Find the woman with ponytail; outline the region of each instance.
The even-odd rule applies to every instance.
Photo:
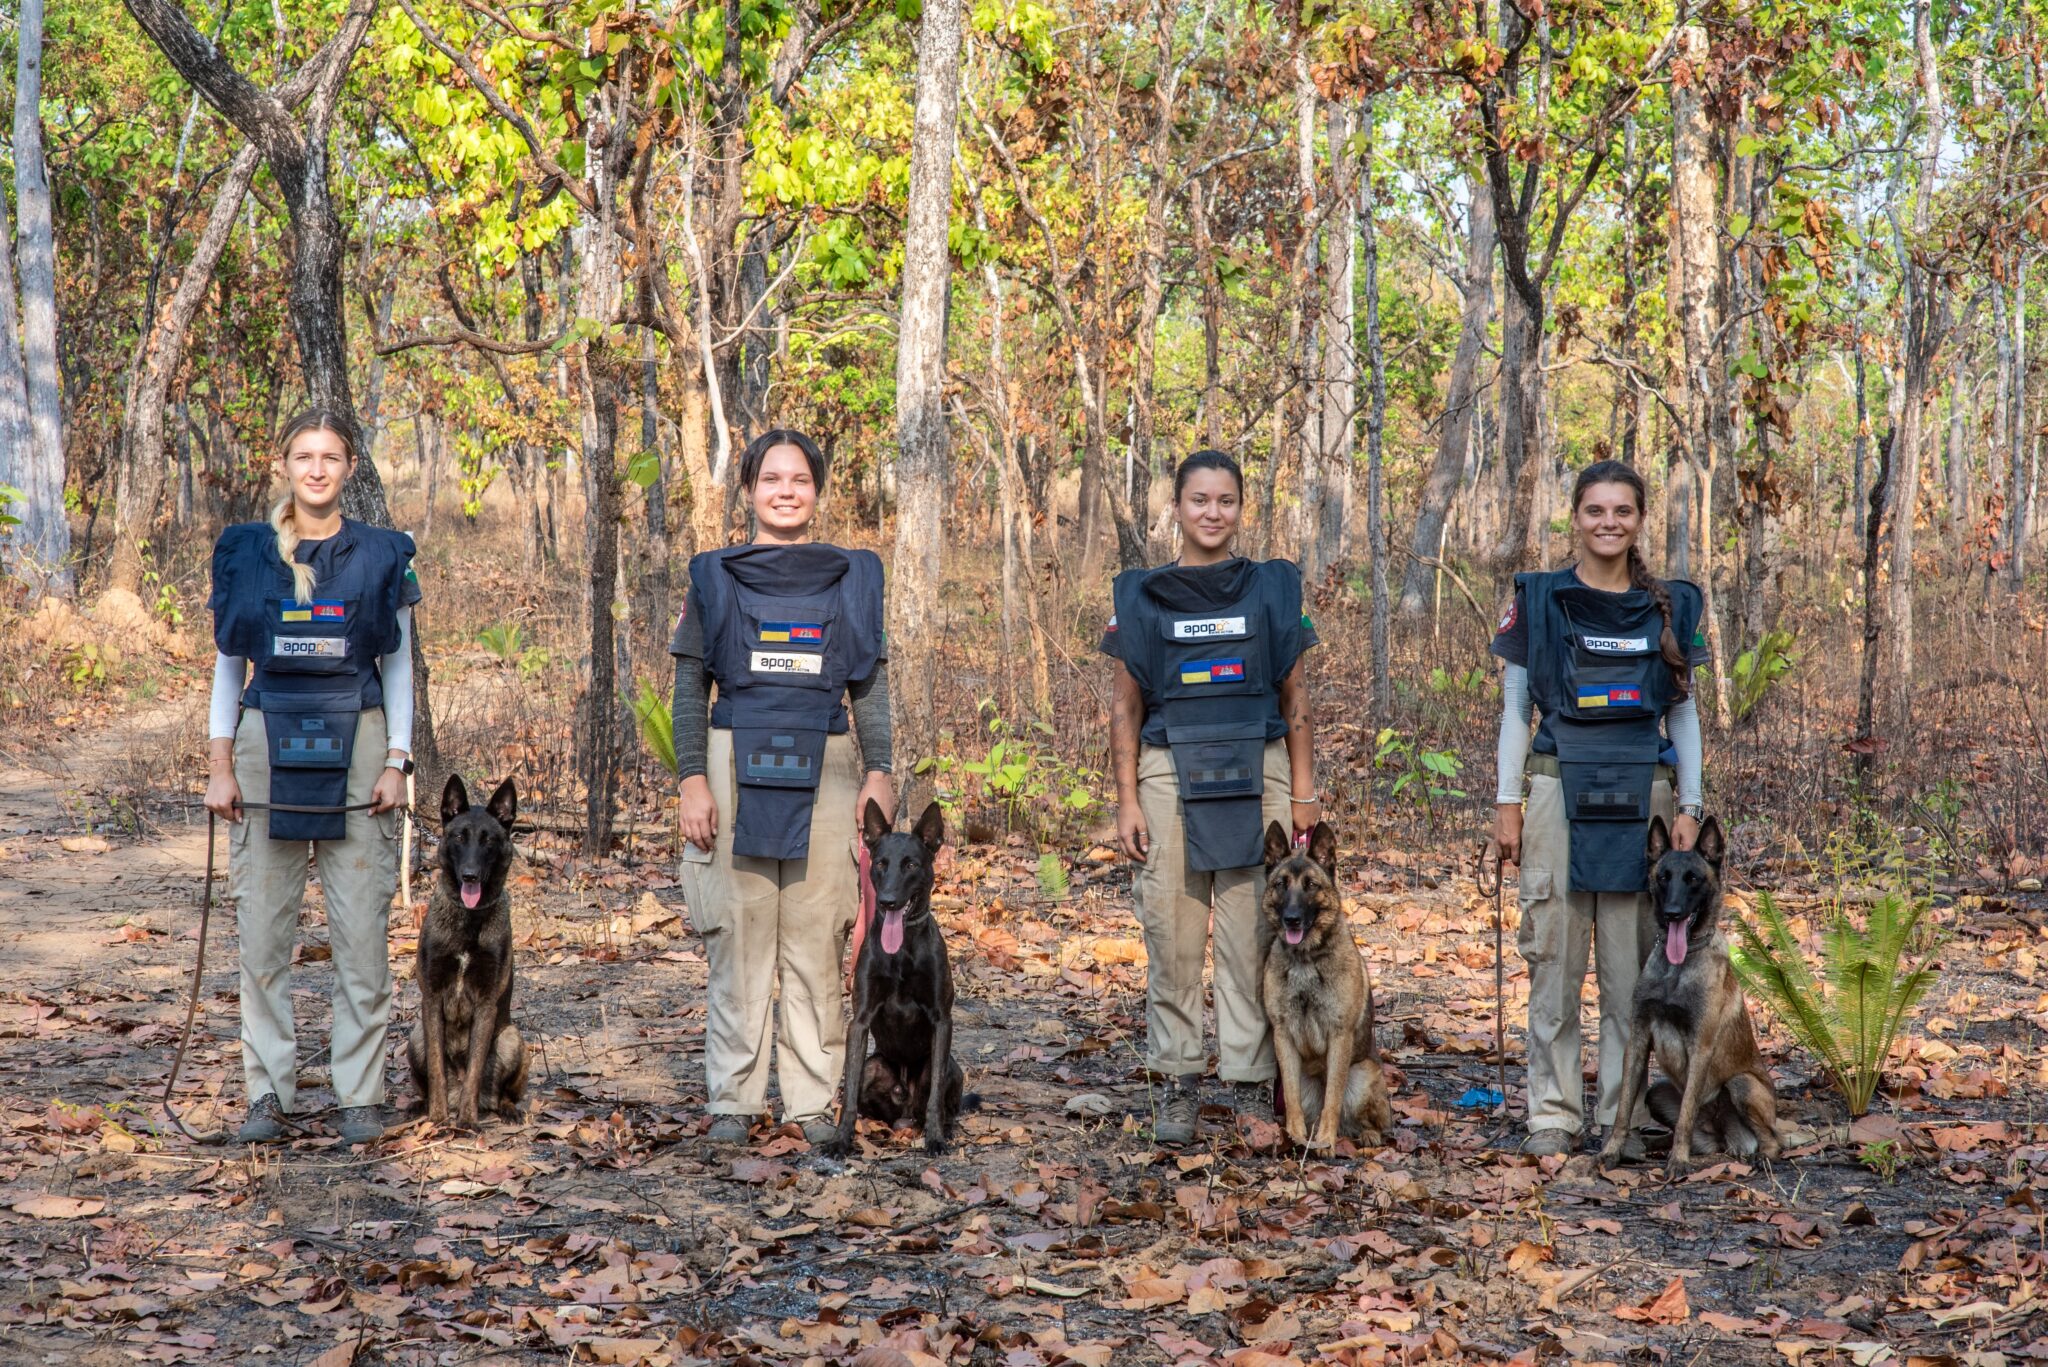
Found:
[[[225,528],[214,550],[211,602],[218,654],[209,723],[207,809],[230,825],[229,886],[238,908],[243,1061],[250,1106],[237,1142],[274,1142],[287,1136],[299,1078],[289,971],[312,851],[322,883],[333,966],[331,1080],[340,1111],[336,1132],[349,1144],[380,1138],[391,983],[386,924],[398,873],[393,811],[403,803],[412,729],[411,616],[419,595],[410,536],[344,518],[339,497],[358,460],[343,417],[314,408],[288,422],[278,445],[278,469],[288,488],[265,521]]]
[[[1639,473],[1621,462],[1601,461],[1580,472],[1571,496],[1578,560],[1560,571],[1517,575],[1514,598],[1490,649],[1505,662],[1495,834],[1504,862],[1520,864],[1521,917],[1517,946],[1530,968],[1527,1153],[1568,1154],[1585,1136],[1580,999],[1590,941],[1596,951],[1600,1017],[1597,1124],[1613,1126],[1621,1084],[1635,983],[1654,938],[1647,900],[1646,826],[1654,814],[1668,821],[1676,847],[1690,848],[1698,834],[1702,797],[1702,745],[1690,673],[1705,660],[1701,596],[1694,584],[1652,576],[1640,552],[1647,490]],[[1540,721],[1531,735],[1532,704]]]

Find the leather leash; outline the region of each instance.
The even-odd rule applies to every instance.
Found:
[[[1504,914],[1503,908],[1504,855],[1498,842],[1489,838],[1481,849],[1475,880],[1482,896],[1491,896],[1493,904],[1493,925],[1496,955],[1495,1048],[1497,1067],[1497,1089],[1501,1098],[1501,1113],[1506,1113],[1508,1096],[1504,1030]],[[1490,889],[1486,877],[1490,857],[1492,877]]]
[[[211,910],[213,904],[212,885],[214,879],[218,816],[209,809],[205,873],[199,900],[200,919],[195,964],[188,993],[188,1004],[180,1039],[160,1104],[175,1127],[196,1145],[217,1145],[226,1142],[228,1131],[222,1130],[193,1133],[171,1099],[191,1040],[202,985]],[[243,802],[236,805],[243,811],[275,811],[328,815],[368,810],[375,804],[369,802],[339,806],[319,806],[292,804]],[[292,1128],[304,1130],[286,1118],[285,1123]]]

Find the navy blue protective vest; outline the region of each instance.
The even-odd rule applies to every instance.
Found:
[[[1569,567],[1556,571],[1519,574],[1516,581],[1527,617],[1529,689],[1542,717],[1531,749],[1557,757],[1570,829],[1569,889],[1590,892],[1640,892],[1648,885],[1646,834],[1655,769],[1665,744],[1660,725],[1665,712],[1680,699],[1677,684],[1659,649],[1665,619],[1649,591],[1606,592],[1586,586]],[[1695,585],[1676,579],[1666,583],[1672,606],[1672,629],[1679,642],[1690,640],[1700,618],[1702,599]]]
[[[1122,659],[1142,692],[1147,710],[1143,739],[1168,746],[1175,762],[1189,867],[1197,872],[1257,866],[1263,859],[1264,746],[1287,730],[1276,709],[1277,687],[1301,654],[1301,590],[1299,570],[1290,562],[1236,559],[1213,566],[1125,571],[1114,582],[1113,598]]]
[[[414,543],[408,535],[344,519],[324,559],[327,573],[306,603],[297,602],[292,575],[278,554],[275,532],[267,523],[239,523],[224,530],[213,552],[215,642],[221,653],[248,658],[254,667],[241,703],[264,713],[271,778],[269,802],[291,806],[339,807],[346,803],[347,777],[360,713],[383,704],[378,659],[399,645],[399,606]],[[346,830],[345,813],[268,812],[269,838],[296,841],[342,839]]]
[[[733,848],[735,855],[780,859],[805,858],[827,736],[848,730],[844,698],[847,684],[869,678],[883,653],[883,564],[873,552],[808,543],[791,546],[742,545],[699,554],[690,561],[690,611],[701,615],[707,670],[718,685],[710,724],[732,731],[737,799]]]

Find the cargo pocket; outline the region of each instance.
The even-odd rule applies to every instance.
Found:
[[[724,895],[723,881],[715,864],[715,851],[702,849],[687,840],[683,842],[678,874],[693,927],[707,942],[715,935],[729,928],[729,898]]]
[[[1520,921],[1516,937],[1517,949],[1525,961],[1534,964],[1553,962],[1559,957],[1564,943],[1565,920],[1571,913],[1568,903],[1553,897],[1555,881],[1552,870],[1525,868],[1521,874],[1518,894]]]

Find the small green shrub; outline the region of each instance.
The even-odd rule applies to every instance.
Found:
[[[1001,717],[992,698],[982,698],[977,707],[990,744],[978,758],[947,751],[919,759],[914,772],[932,778],[937,796],[950,821],[956,819],[969,803],[978,799],[994,805],[1008,829],[1032,831],[1042,836],[1054,836],[1088,816],[1101,803],[1094,790],[1101,773],[1065,761],[1050,744],[1055,731],[1037,720],[1020,729]]]
[[[1939,975],[1935,959],[1947,932],[1923,928],[1929,902],[1888,892],[1871,905],[1860,928],[1839,902],[1832,907],[1820,936],[1818,975],[1772,895],[1761,893],[1753,916],[1732,916],[1737,936],[1730,955],[1743,984],[1782,1020],[1798,1042],[1819,1059],[1841,1089],[1854,1116],[1866,1114],[1902,1025]]]
[[[81,693],[96,691],[106,686],[111,680],[121,661],[121,654],[116,647],[87,642],[72,645],[66,651],[60,668],[75,690]]]
[[[1737,718],[1747,718],[1762,701],[1773,685],[1796,665],[1798,657],[1791,649],[1794,639],[1790,631],[1775,630],[1766,632],[1756,645],[1738,655],[1731,669],[1733,688],[1731,702]]]
[[[1065,867],[1054,853],[1048,851],[1041,854],[1036,871],[1039,888],[1042,894],[1051,898],[1064,898],[1070,890],[1070,879]]]
[[[1396,774],[1391,790],[1393,796],[1407,798],[1422,810],[1430,830],[1434,833],[1437,804],[1444,799],[1464,799],[1468,794],[1453,785],[1461,773],[1463,763],[1454,751],[1426,749],[1398,729],[1389,727],[1378,732],[1375,768],[1395,770]]]
[[[489,625],[478,632],[478,642],[502,663],[515,664],[527,647],[522,627],[514,623]]]
[[[657,760],[673,775],[678,772],[679,764],[675,751],[672,714],[669,701],[658,692],[650,682],[641,680],[637,695],[628,700],[644,743]]]

